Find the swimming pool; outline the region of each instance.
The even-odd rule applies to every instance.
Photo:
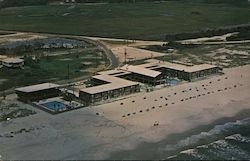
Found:
[[[170,84],[171,86],[176,85],[179,83],[179,80],[175,79],[167,79],[166,83],[167,81],[167,84]]]
[[[42,104],[41,105],[51,110],[56,111],[60,110],[61,109],[65,109],[66,107],[66,105],[64,103],[56,101],[51,101],[53,102],[50,102]]]

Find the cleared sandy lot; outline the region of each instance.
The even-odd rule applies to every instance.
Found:
[[[167,42],[157,41],[150,41],[134,40],[120,39],[110,38],[90,37],[85,37],[85,38],[93,40],[96,40],[101,42],[111,50],[116,57],[118,59],[119,63],[123,63],[125,60],[125,50],[127,54],[127,61],[142,60],[140,59],[152,58],[162,56],[165,54],[159,52],[155,52],[147,50],[136,48],[150,45],[162,45]]]
[[[123,63],[125,60],[125,51],[127,54],[127,61],[139,60],[148,58],[152,58],[162,56],[166,55],[165,54],[157,52],[150,51],[127,46],[119,46],[121,47],[117,47],[111,48],[111,50],[118,59],[119,62]]]

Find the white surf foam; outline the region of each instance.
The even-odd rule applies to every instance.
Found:
[[[180,154],[185,154],[186,155],[193,156],[195,158],[199,159],[203,159],[206,157],[201,154],[200,155],[197,149],[186,149],[188,150],[181,151]]]
[[[208,145],[201,145],[196,147],[199,149],[207,149],[208,147]]]
[[[240,142],[246,143],[250,143],[250,138],[248,137],[243,136],[240,134],[236,134],[232,135],[224,138],[227,140],[234,140]]]
[[[245,159],[250,158],[249,154],[244,150],[240,149],[238,146],[230,144],[225,140],[218,140],[214,142],[209,144],[209,151],[215,154],[216,156],[226,158],[224,159],[232,158],[241,159]]]
[[[175,155],[167,157],[167,159],[172,159],[177,157],[177,155]]]
[[[179,153],[184,154],[193,155],[197,153],[197,150],[195,149],[189,149],[182,151]]]
[[[214,128],[207,132],[201,132],[200,134],[194,135],[191,136],[179,141],[177,144],[169,144],[165,146],[166,147],[160,150],[170,151],[173,150],[177,150],[178,148],[182,148],[186,146],[188,146],[194,144],[203,139],[211,138],[215,138],[217,134],[218,135],[224,132],[229,131],[231,130],[229,129],[235,128],[235,126],[245,125],[249,125],[250,123],[250,118],[246,118],[248,119],[238,120],[234,122],[229,122],[222,125],[216,125]]]

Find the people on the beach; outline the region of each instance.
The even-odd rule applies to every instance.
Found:
[[[201,97],[202,96],[210,95],[215,93],[218,92],[226,91],[233,88],[233,87],[236,88],[239,86],[243,86],[243,84],[239,83],[238,84],[240,85],[235,84],[231,86],[227,86],[223,88],[223,87],[219,89],[213,90],[209,89],[213,87],[213,83],[214,82],[210,81],[206,83],[201,85],[201,87],[198,87],[190,88],[182,90],[182,93],[187,93],[185,92],[192,94],[195,92],[197,94],[193,95],[183,98],[179,99],[179,101],[175,102],[176,101],[171,102],[171,105],[174,105],[179,102],[184,102],[190,100],[196,99]],[[175,99],[175,97],[178,97],[178,92],[174,92],[172,98],[170,94],[167,95],[167,97],[161,96],[156,97],[158,98],[153,98],[156,103],[158,100],[159,99],[165,99],[166,103],[162,105],[168,106],[169,105],[168,103],[169,99]],[[155,106],[152,106],[151,109],[156,109]],[[145,110],[148,112],[151,110],[148,108]],[[157,107],[161,108],[164,106],[160,105]],[[143,111],[144,110],[140,110],[139,113],[142,113]],[[223,77],[227,80],[229,78],[227,77]],[[200,93],[203,91],[208,91],[204,93]],[[144,96],[143,98],[145,101],[146,97],[146,96]],[[133,115],[136,115],[136,112],[133,112]],[[129,112],[127,115],[127,116],[131,116]],[[221,81],[220,77],[217,81]],[[126,115],[122,115],[122,117],[126,117]],[[133,104],[135,101],[136,100],[132,100]],[[121,105],[124,103],[120,103]],[[182,95],[181,92],[180,95]],[[161,102],[161,100],[158,101]],[[151,100],[150,98],[149,101]],[[242,75],[241,76],[242,78]],[[196,90],[193,90],[194,89]]]

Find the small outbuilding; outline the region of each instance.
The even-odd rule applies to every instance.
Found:
[[[19,58],[9,58],[2,60],[2,65],[9,68],[22,68],[24,65],[24,60]]]

